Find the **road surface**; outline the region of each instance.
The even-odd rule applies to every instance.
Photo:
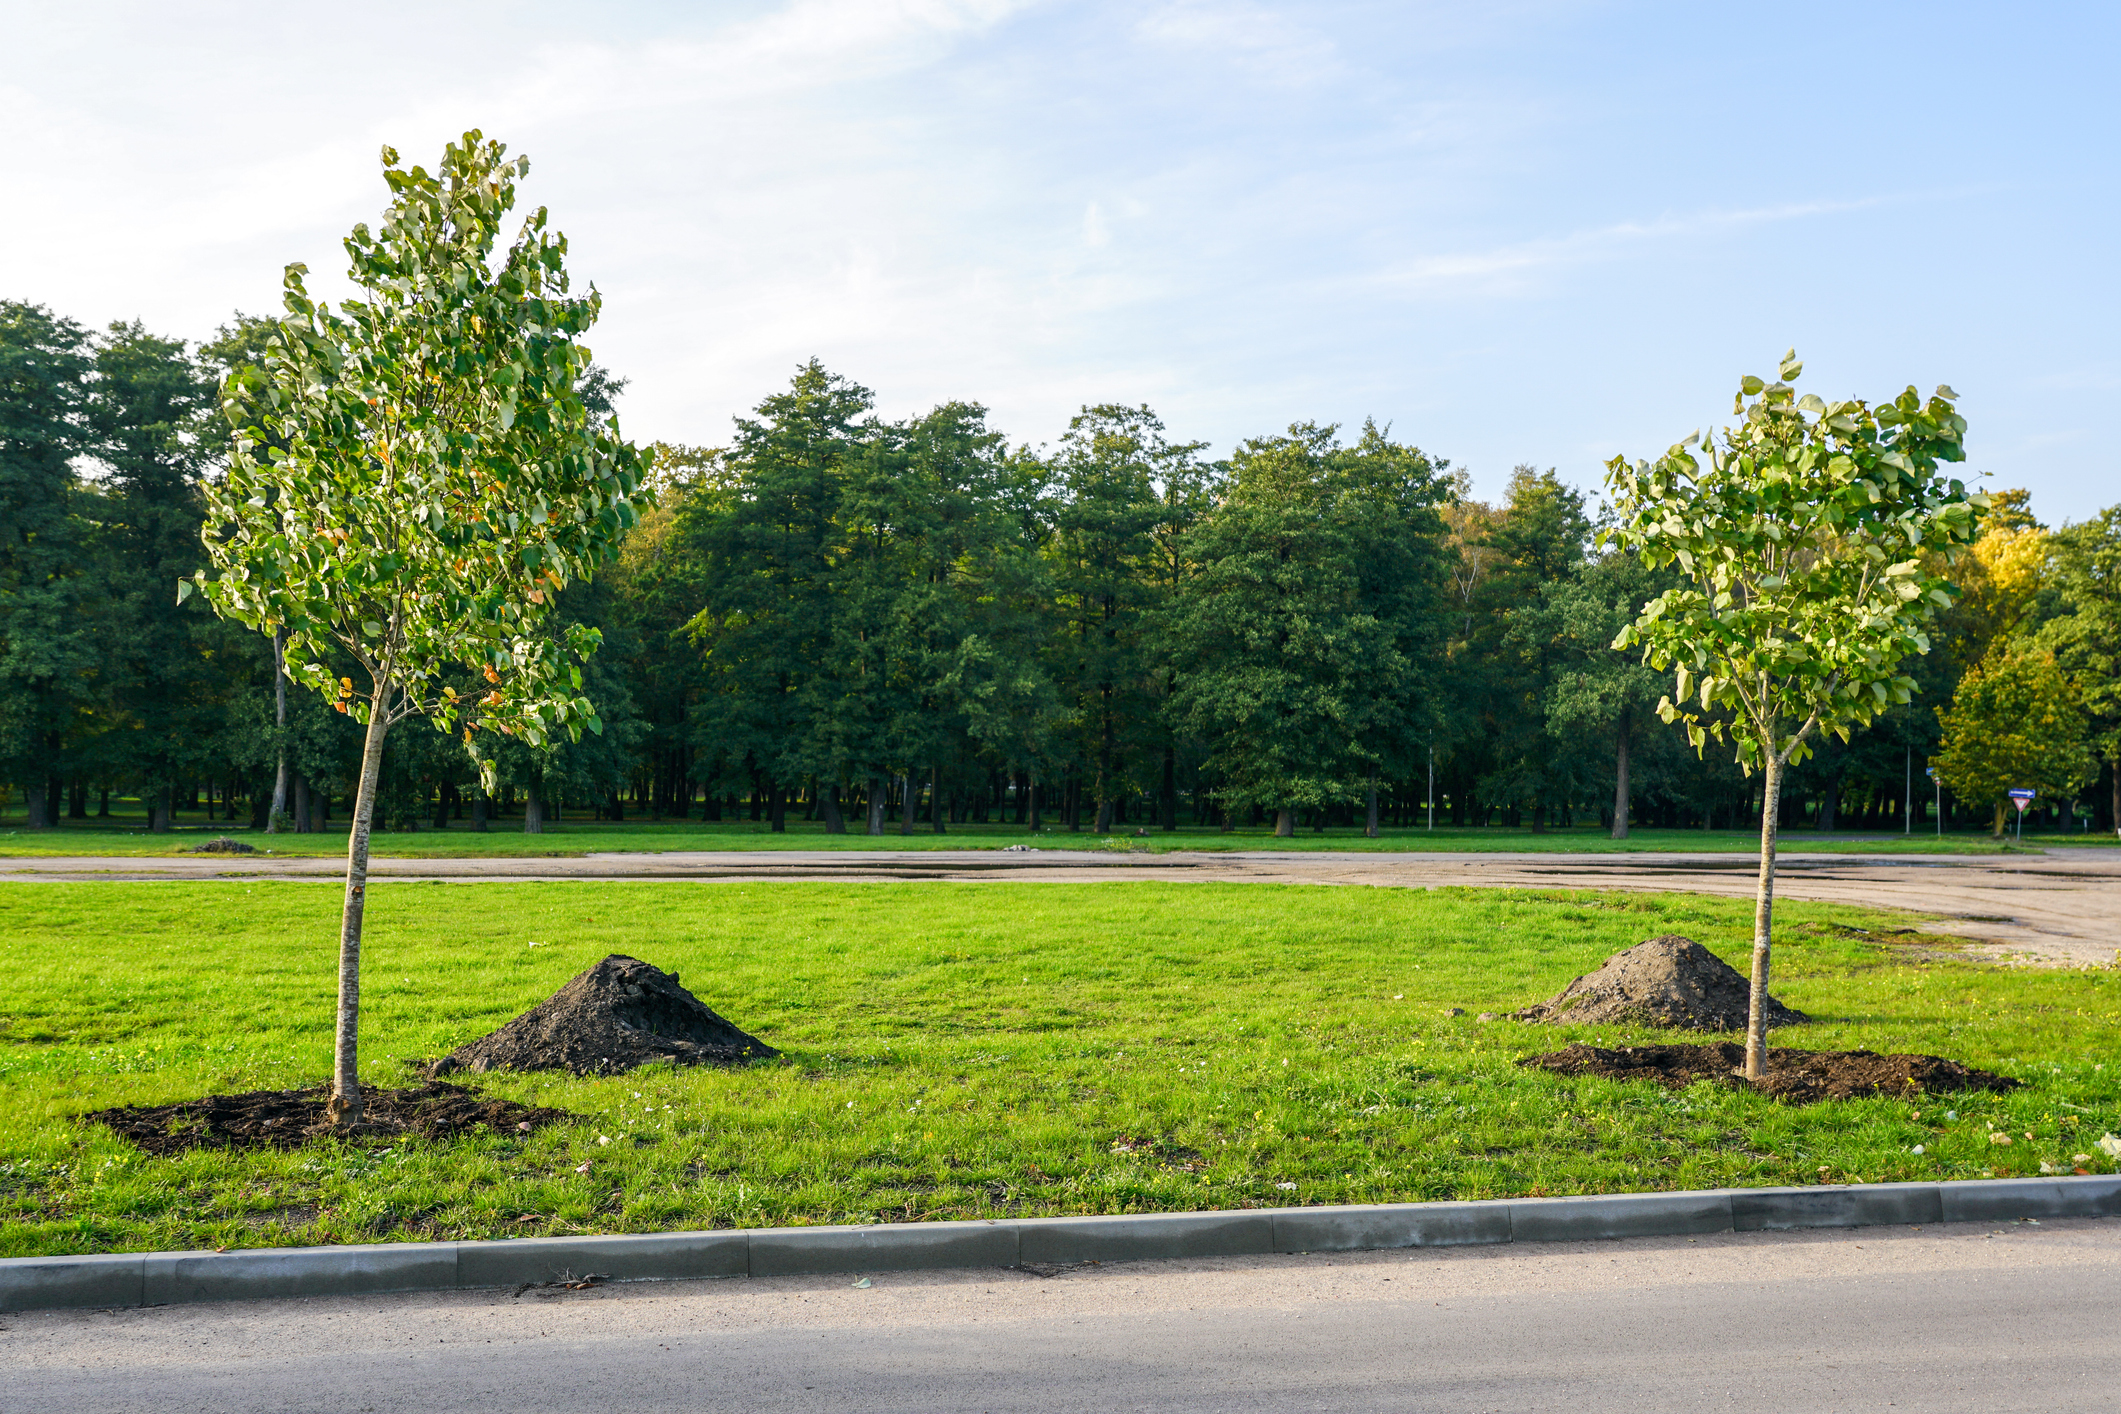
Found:
[[[958,1411],[1566,1411],[1582,1414],[1715,1410],[2007,1411],[2111,1408],[2121,1358],[2121,1219],[1793,1233],[1125,1264],[1040,1275],[998,1270],[846,1276],[610,1286],[585,1292],[482,1292],[0,1316],[0,1406],[13,1414],[246,1414],[250,1411],[508,1411],[601,1414]]]

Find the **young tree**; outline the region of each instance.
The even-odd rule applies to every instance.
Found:
[[[229,380],[226,411],[238,435],[225,479],[207,485],[207,570],[189,580],[220,613],[266,633],[285,633],[287,671],[366,726],[348,850],[331,1114],[340,1128],[362,1123],[357,1064],[360,946],[370,831],[386,732],[417,713],[464,735],[486,727],[536,747],[601,726],[570,656],[594,651],[595,633],[577,626],[563,643],[537,630],[568,580],[590,576],[630,525],[642,457],[611,428],[597,429],[577,389],[591,358],[577,340],[599,314],[598,294],[569,295],[565,237],[547,231],[542,207],[494,259],[527,159],[504,160],[505,147],[474,130],[446,148],[437,172],[403,168],[389,147],[381,155],[392,201],[380,226],[357,225],[345,243],[359,295],[334,309],[309,297],[301,264],[286,268],[285,315],[257,374]],[[475,698],[458,695],[445,679],[467,665],[481,672],[488,690]],[[334,645],[348,653],[368,679],[365,690],[329,668]]]
[[[1743,421],[1706,446],[1706,465],[1692,449],[1699,434],[1671,448],[1654,464],[1615,457],[1607,466],[1619,516],[1613,535],[1655,569],[1677,564],[1692,582],[1659,595],[1615,640],[1615,647],[1640,647],[1653,666],[1676,670],[1676,690],[1657,709],[1667,722],[1683,721],[1698,752],[1709,735],[1734,737],[1740,766],[1765,773],[1745,1071],[1758,1079],[1766,1063],[1762,1004],[1768,988],[1780,789],[1785,766],[1807,754],[1815,732],[1843,738],[1893,702],[1909,700],[1914,683],[1900,671],[1903,658],[1929,650],[1925,625],[1953,597],[1949,583],[1923,569],[1925,554],[1951,558],[1973,539],[1986,498],[1939,474],[1938,464],[1962,460],[1965,426],[1946,387],[1924,402],[1912,387],[1875,409],[1859,399],[1827,404],[1790,386],[1802,370],[1792,351],[1772,383],[1748,375],[1735,402]]]
[[[2060,670],[2053,653],[2041,650],[2001,648],[1961,679],[1950,708],[1942,714],[1943,743],[1933,763],[1938,779],[1968,805],[1985,802],[1993,806],[1993,836],[2002,839],[2008,810],[2007,793],[2014,788],[2031,788],[2046,796],[2069,796],[2097,774],[2088,742],[2082,701],[2075,684]]]

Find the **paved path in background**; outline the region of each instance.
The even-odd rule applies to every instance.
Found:
[[[1432,887],[1594,888],[1692,892],[1751,897],[1758,864],[1745,854],[1373,853],[1010,851],[987,849],[956,851],[773,851],[606,853],[564,858],[377,858],[370,868],[375,879],[464,882],[503,880],[943,880],[1094,881],[1135,879]],[[1781,855],[1777,890],[1780,897],[1903,909],[1936,917],[1936,930],[1969,939],[1976,955],[2072,966],[2111,964],[2121,955],[2121,850],[2052,849],[2043,854],[2001,856],[1790,854]],[[0,857],[0,879],[109,880],[342,877],[343,864],[335,858],[261,858],[253,856],[55,857]]]
[[[950,1411],[1104,1414],[1126,1411],[1570,1410],[1590,1414],[1767,1410],[2003,1411],[2108,1408],[2121,1355],[2121,1220],[1771,1234],[1143,1263],[1068,1270],[1051,1278],[1007,1270],[874,1274],[867,1290],[840,1276],[627,1285],[574,1293],[479,1292],[0,1316],[0,1405],[12,1413],[241,1414],[257,1411],[625,1411],[629,1414]]]

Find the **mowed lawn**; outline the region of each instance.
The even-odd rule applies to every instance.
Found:
[[[1477,1022],[1476,1014],[1542,999],[1613,951],[1662,932],[1685,932],[1743,966],[1751,904],[1686,896],[1159,883],[661,883],[377,884],[369,905],[363,1078],[380,1086],[413,1082],[408,1063],[485,1034],[611,951],[652,961],[786,1057],[736,1070],[653,1070],[597,1081],[547,1074],[479,1077],[486,1089],[585,1117],[538,1133],[150,1159],[75,1115],[102,1106],[319,1082],[328,1064],[339,887],[325,883],[0,883],[0,1255],[1203,1208],[2022,1174],[2069,1160],[2121,1126],[2121,973],[2008,971],[1905,955],[1907,921],[1822,905],[1784,904],[1777,993],[1822,1023],[1777,1036],[1785,1044],[1936,1052],[2028,1080],[2014,1095],[1845,1102],[1796,1109],[1706,1084],[1682,1093],[1522,1070],[1516,1059],[1572,1040],[1639,1041],[1653,1032]]]

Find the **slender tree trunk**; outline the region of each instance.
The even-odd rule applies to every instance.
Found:
[[[1629,838],[1631,799],[1630,776],[1630,734],[1627,721],[1624,715],[1616,733],[1616,786],[1613,807],[1613,825],[1609,836],[1617,841]]]
[[[488,831],[488,825],[490,804],[488,794],[482,784],[475,785],[472,803],[472,818],[470,827],[472,831],[483,833]]]
[[[868,781],[867,835],[880,836],[884,834],[884,825],[886,801],[885,780],[872,776]]]
[[[931,765],[930,809],[933,832],[939,834],[946,832],[945,819],[945,808],[939,782],[939,766]]]
[[[1160,826],[1167,832],[1177,830],[1177,792],[1175,780],[1175,747],[1167,744],[1162,765],[1162,786],[1160,796]]]
[[[768,786],[769,833],[786,833],[786,792],[780,782],[776,781]]]
[[[916,806],[910,774],[902,774],[899,778],[901,800],[900,804],[899,835],[908,837],[912,832],[914,814]]]
[[[1369,838],[1377,838],[1379,834],[1378,796],[1376,779],[1373,774],[1368,783],[1366,805],[1365,835]]]
[[[1293,837],[1295,821],[1295,813],[1292,808],[1284,807],[1277,810],[1274,834],[1277,838]]]
[[[1040,830],[1042,824],[1039,795],[1038,780],[1035,769],[1026,774],[1028,797],[1028,829],[1035,834]]]
[[[839,806],[839,787],[836,782],[824,786],[820,792],[820,808],[825,822],[825,834],[834,835],[846,833],[846,825]]]
[[[388,721],[389,693],[386,679],[377,686],[366,734],[361,770],[349,832],[346,885],[339,950],[338,989],[332,1092],[326,1109],[333,1126],[342,1129],[360,1124],[365,1107],[358,1079],[358,1030],[360,995],[360,953],[372,817]]]
[[[543,802],[539,788],[539,783],[534,780],[525,785],[525,811],[523,833],[544,833],[544,815]]]
[[[1762,1078],[1766,1069],[1766,1034],[1764,1011],[1770,978],[1773,902],[1783,764],[1778,754],[1771,750],[1766,753],[1757,892],[1746,1049],[1746,1076],[1750,1081]]]
[[[288,811],[289,771],[285,738],[287,715],[286,677],[284,655],[286,636],[284,629],[275,632],[272,639],[275,697],[275,720],[278,737],[275,781],[266,829],[268,833],[278,833]]]

